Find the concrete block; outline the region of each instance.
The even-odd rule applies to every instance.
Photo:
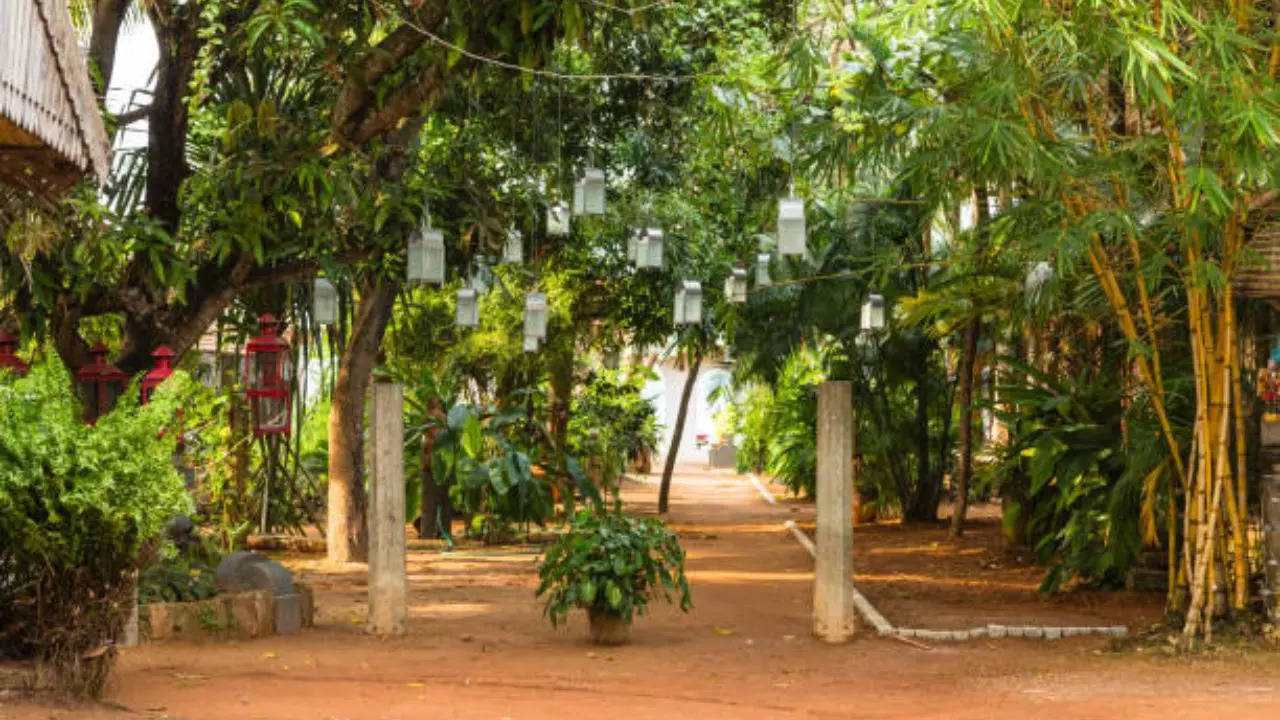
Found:
[[[1008,633],[1008,629],[1006,626],[997,624],[988,624],[987,629],[987,635],[993,639],[997,639],[1006,637]]]
[[[1022,628],[1024,637],[1034,639],[1038,639],[1043,637],[1043,628],[1036,626],[1029,626]]]
[[[1050,640],[1059,640],[1062,636],[1062,628],[1056,627],[1045,627],[1043,630],[1045,639]]]
[[[274,597],[274,624],[276,634],[297,634],[303,626],[302,615],[302,604],[300,594],[293,593]]]
[[[1018,638],[1024,637],[1024,628],[1021,626],[1008,626],[1006,629],[1007,636]]]
[[[315,609],[314,590],[310,585],[305,583],[295,582],[294,585],[295,590],[300,597],[301,605],[301,613],[302,627],[307,628],[311,628],[315,626]]]

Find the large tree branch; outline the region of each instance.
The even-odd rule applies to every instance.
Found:
[[[126,11],[132,0],[97,0],[93,6],[92,28],[89,49],[89,57],[99,74],[95,79],[95,86],[98,92],[104,94],[110,85],[120,30]]]

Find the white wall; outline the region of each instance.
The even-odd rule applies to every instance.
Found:
[[[715,416],[720,406],[712,406],[706,397],[718,386],[728,382],[729,372],[725,368],[703,364],[691,396],[685,426],[677,456],[677,461],[698,464],[707,464],[709,446],[701,449],[696,446],[696,435],[705,434],[711,442],[716,441]],[[675,427],[681,394],[688,374],[686,370],[676,368],[669,360],[654,368],[660,379],[648,382],[643,393],[653,404],[662,429],[658,455],[654,460],[658,463],[663,461],[670,445],[672,433]]]

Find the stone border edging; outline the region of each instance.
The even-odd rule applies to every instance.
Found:
[[[769,491],[756,474],[748,474],[748,478],[757,491],[766,502],[772,505],[779,504],[773,494]]]
[[[908,628],[895,628],[854,586],[852,599],[855,606],[865,619],[876,628],[878,635],[939,641],[965,641],[987,637],[995,639],[1008,637],[1053,640],[1069,637],[1096,635],[1116,638],[1125,637],[1128,632],[1126,626],[1015,626],[999,624],[991,624],[966,630],[935,630]],[[784,525],[811,556],[816,556],[816,548],[812,539],[792,520],[787,520]]]

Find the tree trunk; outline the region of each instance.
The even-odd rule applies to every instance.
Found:
[[[956,478],[956,501],[951,520],[950,536],[955,539],[962,535],[967,508],[972,466],[973,395],[975,367],[978,339],[980,332],[980,322],[974,318],[965,328],[963,351],[960,369],[958,399],[961,410],[960,426],[958,433],[959,457]]]
[[[364,411],[366,392],[399,286],[399,282],[383,278],[363,281],[353,321],[350,341],[340,360],[332,398],[328,432],[329,442],[328,475],[328,560],[335,563],[357,562],[367,559],[368,538],[365,520],[366,499],[364,481]]]
[[[916,360],[916,395],[915,424],[917,455],[916,506],[911,513],[914,519],[936,521],[939,483],[932,475],[930,457],[929,414],[929,386],[928,379],[929,352],[927,342],[922,338]]]
[[[422,477],[420,512],[420,521],[418,525],[419,538],[426,539],[442,538],[451,530],[452,510],[448,494],[448,487],[435,481],[432,465],[435,438],[439,431],[439,427],[427,429],[423,434],[421,455]],[[428,416],[442,422],[445,417],[440,399],[434,397],[429,401]]]
[[[689,365],[687,378],[683,389],[673,434],[665,462],[660,488],[658,511],[662,515],[668,512],[670,488],[677,456],[687,417],[689,403],[697,378],[702,358],[702,352],[700,347],[694,349],[692,359]]]

